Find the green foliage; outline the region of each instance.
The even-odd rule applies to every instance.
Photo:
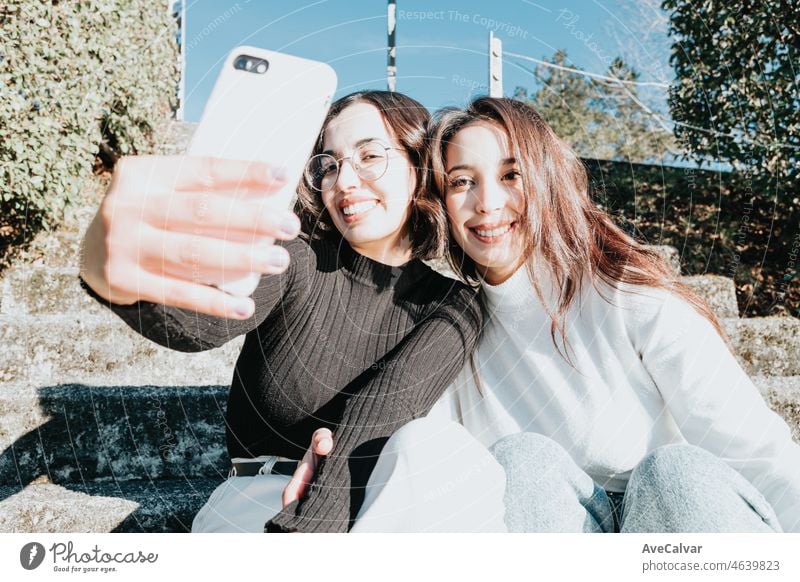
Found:
[[[168,14],[164,3],[144,0],[79,0],[36,2],[21,0],[7,0],[0,4],[0,246],[26,239],[37,230],[59,220],[65,208],[85,186],[100,152],[109,160],[126,153],[146,153],[152,150],[154,132],[173,108],[178,75],[175,20]]]
[[[787,0],[665,0],[662,7],[670,13],[670,34],[673,40],[671,60],[678,79],[670,92],[670,106],[673,119],[695,127],[677,126],[675,132],[682,144],[700,160],[711,158],[726,161],[735,167],[746,171],[760,190],[800,189],[800,77],[800,12],[796,2]]]
[[[711,273],[734,279],[741,310],[744,316],[789,315],[800,317],[800,279],[797,275],[797,267],[800,263],[800,202],[797,198],[775,199],[754,194],[748,177],[737,173],[584,159],[591,178],[595,201],[628,232],[647,244],[664,244],[676,247],[681,255],[682,273],[693,275]]]
[[[596,158],[639,161],[660,160],[674,147],[670,132],[661,127],[640,103],[636,86],[601,80],[553,67],[539,65],[532,71],[537,81],[537,89],[530,99],[526,89],[518,87],[513,96],[530,102],[543,116],[558,135],[574,148],[579,155]],[[607,76],[626,81],[637,81],[639,74],[618,57],[610,65]],[[574,68],[569,62],[565,51],[559,49],[549,62],[558,66]]]

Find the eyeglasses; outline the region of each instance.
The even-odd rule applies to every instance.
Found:
[[[349,159],[354,170],[362,179],[372,181],[379,179],[384,175],[388,167],[388,150],[395,150],[403,151],[399,148],[388,146],[378,141],[370,141],[356,148],[352,156],[344,157],[337,159],[329,154],[319,154],[312,157],[306,165],[304,177],[309,187],[317,191],[322,191],[332,189],[338,180],[342,162]]]

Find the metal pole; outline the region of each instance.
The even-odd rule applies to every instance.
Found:
[[[178,97],[179,105],[176,117],[178,121],[184,121],[185,90],[186,62],[186,4],[185,0],[180,0],[181,4],[180,29],[180,77],[178,93]]]
[[[388,0],[387,15],[388,48],[387,63],[387,81],[388,91],[393,92],[396,90],[396,64],[395,60],[396,54],[395,34],[396,30],[396,0]]]
[[[494,37],[493,32],[490,31],[489,38],[489,97],[503,97],[502,67],[502,42],[500,38]]]

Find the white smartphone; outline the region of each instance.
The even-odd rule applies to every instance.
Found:
[[[335,93],[337,80],[334,70],[328,64],[249,46],[238,46],[228,54],[187,150],[188,155],[209,156],[229,159],[263,161],[282,169],[287,179],[286,187],[278,193],[265,196],[258,201],[271,208],[288,208],[296,192],[296,188]],[[248,296],[255,290],[260,278],[259,273],[239,274],[233,278],[220,276],[207,282],[233,295]],[[274,239],[245,240],[257,244],[272,244]],[[236,240],[230,233],[224,236],[229,240]]]

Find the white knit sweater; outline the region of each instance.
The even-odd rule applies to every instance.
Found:
[[[484,393],[480,394],[467,364],[430,415],[457,419],[487,447],[506,435],[527,431],[544,434],[562,445],[582,469],[609,491],[624,491],[631,471],[647,454],[662,445],[687,442],[707,449],[744,475],[772,504],[785,531],[800,531],[800,446],[793,442],[787,424],[771,410],[710,323],[681,298],[662,290],[637,287],[633,294],[599,283],[601,294],[587,282],[568,313],[567,335],[576,371],[558,353],[550,336],[550,321],[523,267],[502,285],[481,284],[491,317],[475,355]],[[555,309],[557,297],[547,276],[537,275],[548,303]]]

